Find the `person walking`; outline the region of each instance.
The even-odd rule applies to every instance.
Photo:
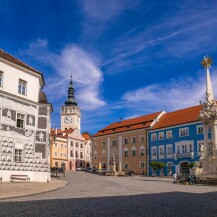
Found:
[[[176,171],[173,175],[174,183],[177,183],[177,176]]]

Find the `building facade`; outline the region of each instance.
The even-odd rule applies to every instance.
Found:
[[[113,123],[102,129],[95,134],[92,138],[92,161],[93,167],[97,168],[101,167],[104,168],[111,169],[111,165],[114,159],[116,163],[116,171],[124,171],[127,173],[130,171],[134,170],[135,174],[147,174],[147,144],[146,131],[150,126],[154,125],[163,114],[163,112],[158,112],[156,113],[140,117]]]
[[[3,179],[3,181],[10,181],[10,175],[27,175],[30,177],[30,181],[35,181],[46,182],[50,180],[50,153],[49,144],[50,114],[52,111],[52,106],[47,102],[47,98],[45,94],[42,90],[44,83],[43,74],[10,55],[4,51],[0,49],[0,175]]]
[[[175,172],[180,175],[185,174],[189,174],[190,172],[189,164],[192,162],[198,161],[200,156],[200,147],[203,145],[204,141],[203,127],[202,122],[197,119],[200,113],[201,105],[192,107],[176,111],[164,114],[154,126],[148,132],[149,154],[149,161],[148,166],[153,161],[163,162],[166,166],[161,171],[159,170],[155,172],[152,168],[149,168],[149,174],[152,175],[166,175],[166,176],[174,174]],[[209,132],[209,138],[211,135]]]
[[[72,132],[72,130],[64,130],[64,131],[56,129],[51,129],[51,149],[50,153],[51,159],[51,164],[50,162],[51,167],[55,167],[60,168],[58,167],[63,167],[67,170],[69,170],[68,163],[68,134]]]

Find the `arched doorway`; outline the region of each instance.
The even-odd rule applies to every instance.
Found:
[[[172,175],[172,163],[168,163],[167,168],[167,175],[170,176]]]
[[[189,174],[190,173],[189,166],[189,162],[181,162],[180,165],[180,174]]]
[[[61,164],[61,168],[65,168],[65,163],[63,161]]]
[[[72,162],[70,161],[69,165],[69,169],[72,170]]]
[[[55,165],[55,167],[59,168],[58,167],[58,162],[56,160]]]

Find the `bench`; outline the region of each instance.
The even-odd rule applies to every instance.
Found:
[[[11,182],[14,182],[15,180],[19,180],[23,181],[30,182],[30,177],[27,176],[29,175],[11,175],[10,180],[11,178]]]

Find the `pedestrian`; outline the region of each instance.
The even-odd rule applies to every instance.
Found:
[[[174,183],[177,183],[177,176],[176,171],[173,175],[174,181]]]
[[[134,172],[134,168],[132,171],[132,177],[134,177],[135,173]]]
[[[193,186],[196,182],[196,177],[197,176],[193,175],[192,180],[192,181]]]

